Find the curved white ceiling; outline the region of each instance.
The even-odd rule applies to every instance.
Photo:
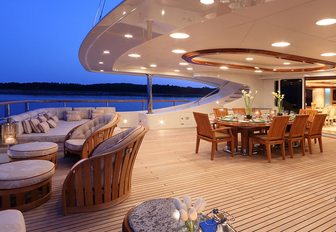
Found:
[[[97,71],[142,74],[152,74],[182,78],[205,77],[204,82],[209,77],[215,77],[211,81],[216,82],[216,78],[230,74],[254,75],[265,77],[270,77],[278,75],[301,76],[308,73],[295,73],[281,74],[269,72],[257,73],[250,70],[237,70],[233,69],[225,70],[214,67],[191,64],[185,65],[178,64],[186,62],[180,57],[184,54],[177,54],[170,52],[174,49],[182,49],[188,52],[205,49],[226,48],[236,48],[259,49],[289,54],[333,62],[336,62],[336,57],[321,57],[320,53],[331,52],[336,52],[336,25],[322,27],[315,24],[318,19],[336,17],[336,0],[246,0],[246,2],[259,2],[257,5],[234,9],[230,8],[230,0],[216,0],[214,5],[204,6],[197,0],[126,0],[112,11],[99,23],[91,30],[83,42],[79,54],[80,61],[85,68],[90,71]],[[245,64],[249,64],[252,62],[244,60],[248,55],[214,55],[206,58]],[[274,66],[279,68],[285,63],[275,58],[267,59],[256,56],[253,62],[257,65]],[[173,39],[168,35],[173,32],[184,32],[191,36],[187,39],[181,40]],[[282,48],[272,47],[272,43],[277,41],[288,41],[292,45]],[[293,62],[287,67],[308,66],[308,64],[297,62]],[[131,58],[128,54],[139,54],[141,58]],[[329,75],[335,75],[333,70],[325,73]],[[321,75],[321,72],[315,72],[308,75]],[[132,38],[125,38],[125,34],[132,35]],[[104,54],[104,50],[108,50],[110,54]],[[149,67],[154,63],[156,67]]]

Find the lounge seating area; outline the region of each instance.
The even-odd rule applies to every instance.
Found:
[[[99,115],[115,113],[115,107],[82,108],[78,107],[61,107],[59,108],[43,108],[30,111],[9,117],[11,118],[8,119],[16,123],[16,138],[19,143],[24,143],[36,141],[42,142],[53,142],[59,144],[59,148],[62,149],[66,137],[72,129],[94,118]]]

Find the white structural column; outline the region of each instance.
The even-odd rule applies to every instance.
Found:
[[[147,78],[147,112],[148,114],[152,114],[153,107],[152,90],[152,75],[150,74],[146,74]]]

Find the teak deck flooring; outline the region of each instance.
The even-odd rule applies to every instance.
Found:
[[[237,155],[231,159],[230,154],[222,151],[224,145],[220,146],[214,161],[210,161],[210,143],[201,141],[199,154],[194,154],[196,135],[194,127],[189,129],[153,130],[146,135],[135,164],[133,175],[132,193],[128,199],[117,206],[97,212],[76,214],[65,216],[61,215],[61,196],[62,184],[69,169],[76,160],[69,158],[59,158],[59,164],[53,179],[53,196],[48,202],[39,207],[24,213],[28,231],[121,231],[121,226],[124,215],[132,207],[146,200],[156,198],[190,196],[194,199],[201,196],[207,201],[206,211],[216,208],[227,211],[237,219],[231,224],[239,231],[336,231],[336,139],[323,137],[324,153],[319,153],[317,144],[313,144],[313,154],[306,153],[306,157],[302,157],[299,149],[294,150],[294,159],[282,160],[279,152],[272,153],[272,163],[267,163],[265,154],[254,155],[252,160],[247,156]]]

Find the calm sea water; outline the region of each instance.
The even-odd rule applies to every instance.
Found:
[[[9,94],[0,94],[0,101],[31,100],[128,100],[133,99],[131,100],[147,99],[142,96],[117,96],[101,95],[97,96],[91,95],[31,95]],[[142,103],[108,103],[108,106],[112,107],[116,107],[116,110],[120,112],[123,111],[135,111],[142,110]],[[54,107],[63,107],[63,103],[30,103],[30,110],[41,108]],[[106,107],[106,103],[75,103],[67,103],[66,106],[69,107]],[[198,99],[197,97],[155,97],[154,95],[153,100],[181,100],[194,101]],[[25,105],[21,103],[11,105],[11,115],[22,113],[25,109]],[[156,109],[172,106],[174,104],[170,102],[165,103],[161,102],[153,102],[153,108]],[[4,117],[5,113],[5,107],[0,104],[0,118]],[[182,102],[176,102],[176,105],[183,104]],[[147,105],[145,102],[144,107],[146,111]]]

